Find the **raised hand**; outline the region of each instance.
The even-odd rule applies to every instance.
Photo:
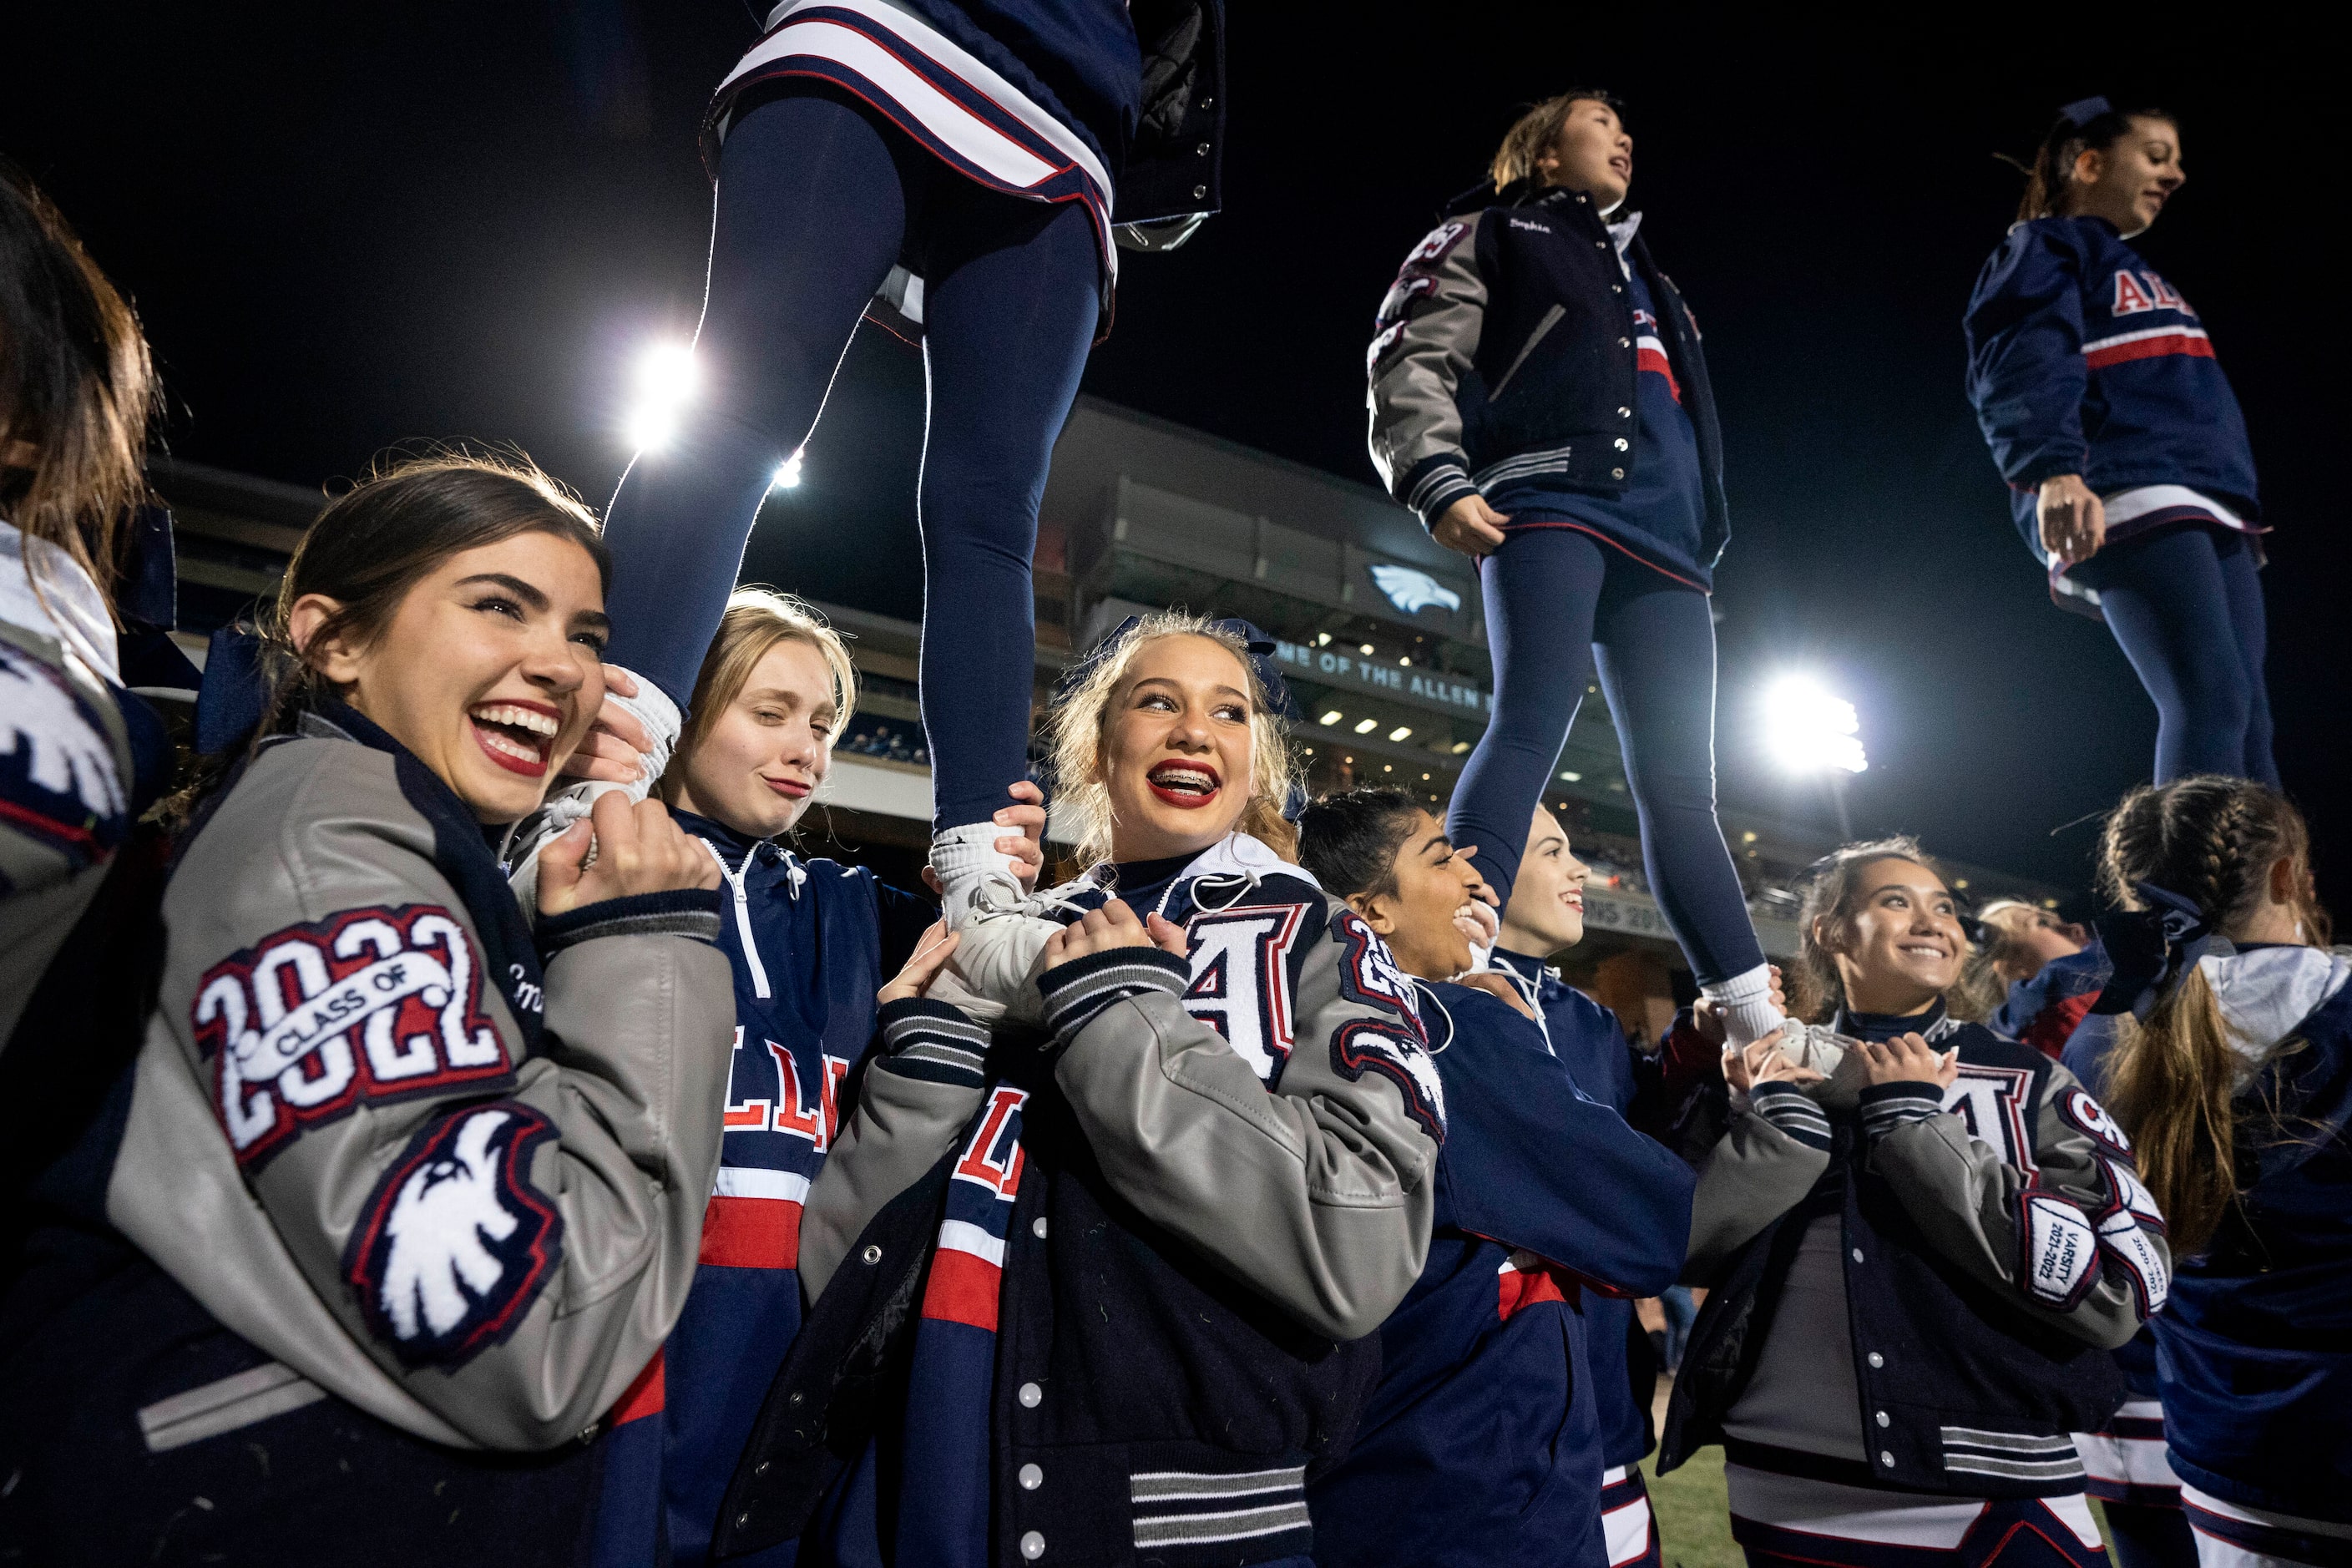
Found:
[[[623,668],[607,664],[603,667],[606,697],[592,726],[576,749],[556,770],[560,778],[634,784],[643,776],[652,742],[641,722],[611,698],[636,696],[639,689],[635,679]]]
[[[1957,1047],[1938,1054],[1918,1033],[1908,1033],[1884,1043],[1864,1041],[1857,1043],[1864,1060],[1864,1073],[1866,1085],[1903,1082],[1930,1083],[1948,1090],[1958,1078]]]
[[[689,889],[716,889],[720,881],[718,862],[701,844],[679,828],[661,802],[650,799],[633,805],[618,791],[596,801],[591,816],[577,823],[550,843],[539,858],[538,900],[541,914],[552,917],[608,899]],[[593,865],[588,864],[592,844],[595,851]]]
[[[960,942],[961,933],[947,931],[943,922],[934,922],[923,934],[915,950],[897,975],[877,993],[878,1005],[924,996]]]

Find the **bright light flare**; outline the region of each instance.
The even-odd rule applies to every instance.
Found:
[[[803,453],[796,451],[775,470],[771,489],[792,489],[799,487],[803,480]]]
[[[1780,764],[1793,772],[1829,768],[1856,774],[1869,766],[1859,733],[1858,714],[1851,702],[1833,696],[1808,677],[1793,676],[1778,680],[1765,694],[1765,717],[1768,746]]]
[[[625,436],[638,450],[656,451],[666,447],[675,438],[680,416],[697,394],[698,378],[691,343],[667,341],[652,345],[640,354],[635,371],[635,397],[625,422]]]

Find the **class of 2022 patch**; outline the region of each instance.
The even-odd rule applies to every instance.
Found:
[[[454,1367],[509,1336],[529,1310],[561,1259],[562,1227],[561,1214],[529,1179],[533,1151],[557,1133],[549,1120],[518,1101],[493,1101],[438,1118],[419,1132],[371,1194],[346,1249],[345,1270],[371,1331],[407,1364]]]
[[[192,1014],[195,1044],[213,1068],[215,1109],[241,1168],[254,1169],[281,1149],[303,1128],[346,1114],[362,1100],[387,1101],[501,1079],[510,1071],[506,1048],[482,1005],[479,956],[463,923],[439,905],[369,906],[280,930],[213,965],[197,985]]]

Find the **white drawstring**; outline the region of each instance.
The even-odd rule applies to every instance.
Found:
[[[1444,1043],[1429,1047],[1429,1054],[1433,1056],[1443,1053],[1454,1040],[1455,1026],[1450,1013],[1433,986],[1417,976],[1407,976],[1417,989],[1425,994],[1447,1022],[1447,1032]]]
[[[1527,1004],[1529,1011],[1542,1034],[1548,1053],[1558,1057],[1549,1035],[1546,1013],[1539,1001],[1540,982],[1524,980],[1514,964],[1497,963],[1490,967],[1490,971],[1502,973],[1519,993]]]

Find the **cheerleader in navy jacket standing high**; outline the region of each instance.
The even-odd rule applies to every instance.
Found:
[[[2100,1007],[2116,1009],[2116,1039],[2104,1062],[2116,1146],[2136,1144],[2141,1173],[2167,1216],[2179,1265],[2168,1310],[2154,1318],[2156,1375],[2169,1465],[2204,1568],[2345,1563],[2352,1552],[2352,956],[2328,946],[2328,919],[2312,893],[2308,831],[2299,813],[2273,789],[2207,775],[2132,792],[2108,819],[2101,851],[2102,888],[2138,919],[2101,922],[2116,955],[2116,976]]]
[[[878,294],[897,331],[920,334],[929,393],[919,500],[928,592],[952,584],[953,615],[926,614],[920,657],[923,715],[935,771],[934,851],[952,928],[1014,910],[1025,895],[991,819],[1026,769],[1034,646],[1031,562],[1049,455],[1076,394],[1087,349],[1109,322],[1118,248],[1170,248],[1215,208],[1223,120],[1219,0],[781,0],[761,38],[722,81],[704,122],[703,151],[717,186],[707,295],[694,351],[697,390],[670,444],[641,452],[615,494],[606,528],[615,564],[614,660],[647,682],[635,695],[659,755],[667,753],[764,496],[809,437],[852,332]],[[958,969],[994,955],[1017,983],[1056,925],[1016,921],[966,933]]]
[[[1492,184],[1469,193],[1410,253],[1380,310],[1368,355],[1370,454],[1394,498],[1415,510],[1439,542],[1478,559],[1496,668],[1494,716],[1465,769],[1447,820],[1454,839],[1477,849],[1480,870],[1507,904],[1530,823],[1595,668],[1619,728],[1650,879],[1674,933],[1742,1047],[1781,1026],[1765,961],[1716,814],[1714,768],[1715,641],[1707,595],[1728,531],[1719,430],[1696,320],[1641,237],[1641,214],[1625,211],[1633,145],[1608,93],[1580,88],[1535,106],[1513,126],[1492,164]]]
[[[2099,97],[2068,105],[2039,151],[2017,221],[1980,273],[1964,321],[1969,353],[1969,391],[2028,545],[2047,568],[2053,600],[2104,618],[2159,710],[2156,782],[2210,772],[2277,784],[2264,674],[2265,617],[2258,575],[2263,559],[2255,474],[2241,410],[2198,312],[2128,242],[2147,229],[2185,180],[2179,125],[2160,110],[2118,111]]]

